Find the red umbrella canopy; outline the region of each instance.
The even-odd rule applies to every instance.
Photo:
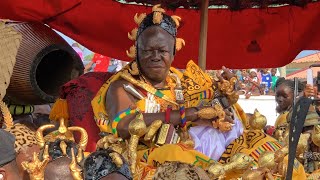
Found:
[[[228,9],[210,9],[209,14],[207,56],[207,69],[220,69],[222,65],[232,68],[275,67],[279,67],[290,63],[300,51],[308,49],[320,49],[320,34],[317,32],[320,27],[318,21],[320,18],[320,2],[315,2],[307,4],[304,8],[293,6],[286,6],[274,8],[268,8],[260,9],[256,8],[246,9],[239,11],[232,11]],[[57,0],[53,1],[41,0],[28,1],[18,0],[2,0],[0,3],[0,18],[22,21],[37,21],[45,23],[67,35],[95,52],[119,59],[130,61],[125,52],[134,43],[127,38],[127,33],[137,26],[133,20],[134,13],[151,13],[151,7],[129,4],[124,4],[116,1],[108,0]],[[187,61],[191,59],[197,61],[198,55],[200,24],[200,15],[198,10],[179,8],[174,10],[166,10],[169,15],[179,15],[182,19],[182,23],[178,31],[178,37],[182,38],[186,41],[186,45],[182,50],[178,52],[173,65],[179,68],[184,68]]]

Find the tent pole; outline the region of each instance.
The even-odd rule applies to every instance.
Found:
[[[209,0],[203,0],[201,1],[201,5],[200,14],[201,12],[200,21],[200,32],[199,51],[199,59],[198,63],[199,67],[203,70],[206,70],[206,58],[207,44],[207,40],[208,22],[208,12]]]

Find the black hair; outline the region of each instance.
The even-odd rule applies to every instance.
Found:
[[[48,147],[49,155],[50,156],[52,160],[50,161],[53,161],[58,158],[65,156],[64,154],[63,156],[62,148],[61,150],[60,145],[61,141],[63,141],[65,142],[67,146],[66,151],[66,157],[70,158],[71,160],[72,156],[71,151],[72,147],[74,150],[74,154],[77,155],[78,153],[78,149],[79,149],[78,145],[74,142],[69,140],[64,140],[58,139],[53,142],[51,142],[45,143],[50,146]],[[45,148],[43,148],[40,153],[40,157],[42,157],[44,149]]]
[[[85,159],[84,163],[83,172],[83,176],[85,180],[99,180],[104,177],[112,173],[118,173],[130,180],[132,179],[132,176],[128,165],[123,157],[119,154],[121,157],[124,163],[123,164],[120,168],[116,166],[109,154],[115,152],[110,149],[104,149],[102,150],[96,150],[98,151],[92,153]]]
[[[275,85],[275,89],[276,89],[281,85],[283,85],[289,87],[292,91],[293,93],[294,91],[294,81],[292,80],[285,79],[284,77],[280,77],[277,81]],[[298,79],[298,91],[299,93],[303,91],[304,87],[304,86]]]

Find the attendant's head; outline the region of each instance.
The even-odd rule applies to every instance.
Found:
[[[79,149],[76,143],[68,140],[64,140],[58,139],[56,141],[48,143],[49,147],[49,155],[51,159],[51,160],[47,165],[45,168],[44,172],[44,176],[46,180],[57,180],[61,179],[66,180],[73,180],[73,177],[71,173],[70,166],[70,165],[72,161],[72,149],[77,156],[78,152],[83,153],[77,150],[79,150]]]
[[[250,77],[252,78],[257,77],[257,70],[255,69],[251,69],[250,72]]]
[[[18,166],[15,159],[16,157],[16,153],[14,148],[15,138],[12,134],[2,129],[0,129],[0,180],[18,180],[22,179],[19,172]]]
[[[84,162],[83,173],[84,180],[111,180],[115,179],[120,180],[125,180],[132,179],[131,173],[128,165],[123,157],[119,154],[115,152],[110,149],[104,149],[102,150],[96,150],[98,151],[92,153],[86,158]],[[118,159],[118,162],[115,162],[115,159]],[[116,158],[113,156],[117,156]]]
[[[271,75],[274,76],[275,76],[277,72],[277,68],[272,68],[271,71]]]
[[[140,18],[139,22],[136,21],[138,28],[131,39],[136,40],[135,49],[132,56],[136,61],[141,74],[149,81],[152,83],[159,83],[163,82],[166,78],[168,74],[170,68],[173,61],[176,50],[180,50],[184,44],[183,40],[179,38],[176,38],[177,32],[177,27],[178,27],[180,18],[176,16],[170,16],[164,13],[164,11],[159,5],[153,6],[153,12],[145,16],[141,14],[138,19]]]
[[[262,69],[262,73],[265,74],[269,73],[268,72],[268,70],[269,69],[266,68]]]
[[[286,79],[282,77],[277,80],[275,87],[275,99],[277,103],[277,105],[276,109],[278,113],[281,113],[286,111],[290,109],[293,103],[294,97],[294,81],[290,80],[286,80]],[[298,90],[299,94],[303,89],[303,84],[302,86],[301,82],[298,82]]]

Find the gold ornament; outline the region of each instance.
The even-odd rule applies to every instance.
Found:
[[[152,12],[158,12],[165,13],[165,11],[162,7],[161,9],[161,4],[156,4],[158,5],[154,5],[152,8]]]
[[[274,180],[274,179],[269,169],[267,168],[260,168],[252,170],[250,169],[244,172],[244,174],[242,176],[242,180],[262,180],[266,179],[270,180]]]
[[[135,75],[139,75],[139,70],[138,65],[136,61],[134,61],[133,63],[132,61],[131,67],[129,69],[130,74]]]
[[[129,125],[128,129],[131,136],[130,140],[129,141],[129,147],[128,156],[130,163],[130,168],[132,173],[134,174],[135,172],[136,161],[137,155],[137,147],[139,139],[146,133],[147,129],[146,125],[143,118],[143,116],[141,113],[137,115],[135,119],[130,122]]]
[[[134,45],[130,47],[129,51],[127,50],[126,52],[127,56],[133,59],[137,58],[136,57],[136,49],[135,45]]]
[[[0,110],[1,110],[4,121],[4,125],[6,126],[6,129],[9,129],[14,126],[13,119],[11,114],[10,111],[5,103],[1,100],[0,103]]]
[[[137,36],[137,32],[138,30],[139,29],[135,28],[130,32],[132,33],[128,33],[128,38],[133,41],[136,41]]]
[[[224,120],[225,116],[225,112],[224,112],[222,107],[220,107],[222,106],[217,104],[213,107],[207,107],[202,109],[195,113],[196,114],[197,114],[199,118],[203,119],[207,119],[209,120],[213,119],[217,117],[220,119]]]
[[[237,174],[243,174],[250,166],[254,159],[246,154],[242,153],[237,153],[231,157],[229,162],[224,165],[224,169],[227,175],[229,172],[233,172]]]
[[[71,153],[72,157],[71,162],[69,166],[71,173],[72,176],[74,180],[80,180],[84,179],[82,177],[82,169],[80,168],[79,167],[77,163],[76,158],[74,153],[74,149],[72,147],[71,149]]]
[[[123,163],[121,156],[117,153],[115,152],[110,153],[109,155],[112,159],[113,163],[115,163],[118,168],[122,167]]]
[[[36,133],[36,138],[37,142],[40,147],[40,148],[44,147],[45,143],[45,141],[43,137],[43,131],[46,129],[54,128],[55,126],[52,124],[46,124],[48,125],[44,125],[40,127],[39,127]]]
[[[66,156],[67,152],[67,144],[63,141],[60,142],[60,147],[64,156]]]
[[[134,17],[134,19],[135,23],[139,26],[145,17],[147,16],[146,13],[143,13],[138,16],[137,12]]]
[[[312,137],[311,135],[312,141],[316,146],[320,147],[320,125],[315,125],[313,130],[312,133]]]
[[[215,162],[215,163],[209,166],[208,171],[209,175],[211,179],[215,179],[220,180],[225,178],[225,173],[224,166],[221,164],[217,162]]]
[[[226,95],[228,100],[231,105],[237,102],[239,98],[239,96],[234,90],[235,85],[237,81],[237,79],[236,77],[232,77],[229,81],[225,80],[223,80],[220,82],[218,82],[218,87],[223,94]]]
[[[304,156],[302,155],[307,151],[309,144],[308,144],[310,136],[310,134],[308,133],[304,134],[301,134],[299,140],[296,151],[296,155],[297,159],[300,159],[300,155]]]
[[[181,17],[174,15],[171,16],[171,17],[174,22],[175,22],[176,26],[177,29],[180,25]]]
[[[84,158],[84,156],[82,148],[79,148],[78,150],[78,154],[76,158],[77,158],[77,162],[80,163]]]
[[[153,136],[154,137],[161,126],[162,125],[162,121],[160,120],[157,120],[153,121],[151,125],[147,128],[147,133],[145,134],[144,139],[145,141],[149,141],[152,140]]]
[[[110,134],[100,139],[97,143],[96,148],[99,149],[111,149],[116,152],[122,155],[126,148],[124,143],[122,143],[123,141],[123,139],[118,137],[118,138],[113,135],[114,134]]]
[[[29,173],[30,179],[31,180],[43,180],[44,178],[44,172],[45,168],[49,161],[49,158],[48,145],[46,145],[44,150],[43,159],[41,162],[40,160],[37,153],[35,152],[34,151],[33,157],[33,161],[29,162],[25,161],[21,163],[22,166],[24,170],[25,170]]]
[[[253,116],[250,117],[249,122],[251,129],[256,130],[261,130],[259,131],[263,130],[263,129],[266,125],[267,124],[267,120],[265,116],[261,114],[260,113],[256,108],[253,115]]]
[[[68,127],[68,130],[71,131],[76,131],[80,132],[81,136],[80,140],[78,144],[80,148],[84,151],[85,151],[88,141],[88,135],[85,129],[84,128],[73,126],[75,127]]]
[[[163,14],[160,12],[154,12],[153,17],[153,23],[156,24],[160,24],[163,19]]]
[[[43,137],[43,131],[47,129],[49,129],[55,127],[53,124],[44,125],[39,128],[38,129],[36,133],[36,138],[38,143],[40,147],[43,147],[45,144],[45,142],[53,142],[58,139],[64,140],[68,140],[74,142],[75,142],[72,131],[76,131],[80,132],[81,136],[80,140],[78,144],[81,149],[82,147],[82,149],[84,152],[88,141],[88,135],[85,129],[84,129],[80,127],[69,127],[67,128],[64,123],[66,121],[62,118],[60,118],[60,124],[59,129],[48,134],[47,136]]]
[[[185,47],[185,41],[181,38],[176,38],[176,50],[179,51],[181,50],[184,45]]]
[[[267,151],[263,153],[259,156],[258,163],[259,167],[265,167],[269,169],[273,169],[275,166],[276,165],[275,160],[275,153],[273,152]]]

